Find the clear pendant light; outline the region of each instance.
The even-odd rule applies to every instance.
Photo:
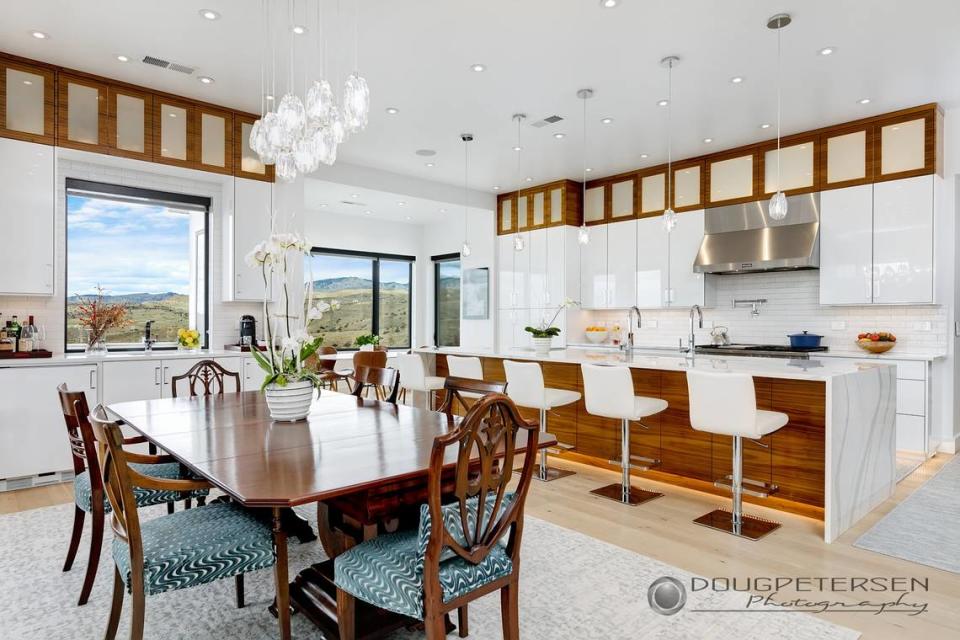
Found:
[[[585,209],[586,199],[585,195],[586,189],[587,147],[587,100],[593,97],[594,93],[593,89],[582,89],[577,91],[577,96],[582,102],[582,158],[583,162],[582,183],[582,208]],[[589,231],[584,218],[578,231],[577,240],[580,245],[587,245],[590,240]]]
[[[787,199],[781,188],[781,108],[782,86],[781,63],[781,30],[790,24],[792,20],[788,14],[783,13],[772,16],[767,23],[767,28],[777,30],[777,187],[777,191],[772,197],[769,203],[769,215],[772,220],[784,220],[788,213],[788,204]]]
[[[469,167],[469,143],[473,141],[473,134],[469,133],[463,133],[460,138],[464,143],[464,158],[465,156],[464,168],[464,238],[461,250],[461,257],[469,257],[473,251],[468,241],[469,201],[468,171]]]
[[[672,70],[679,62],[679,58],[675,56],[667,56],[660,61],[661,65],[667,67],[668,73],[667,122],[668,146],[667,191],[667,200],[662,219],[663,228],[669,233],[677,226],[678,216],[672,207],[673,196],[672,149],[672,108],[673,104],[672,93]]]
[[[517,139],[515,149],[517,153],[517,178],[518,182],[517,195],[517,202],[519,206],[519,195],[523,185],[521,155],[522,151],[521,138],[521,129],[522,121],[526,118],[526,114],[518,113],[511,117],[517,122]],[[525,247],[525,242],[519,228],[519,211],[518,216],[517,229],[514,236],[513,241],[514,250],[518,252],[523,251]]]

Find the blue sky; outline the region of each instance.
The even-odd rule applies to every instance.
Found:
[[[345,277],[354,277],[368,279],[372,279],[372,267],[370,258],[354,258],[346,256],[318,255],[312,255],[310,259],[315,280]],[[409,283],[409,268],[407,262],[392,262],[383,260],[381,264],[380,278],[384,282]],[[308,280],[310,276],[309,270],[305,270],[304,277]]]
[[[190,215],[161,206],[132,204],[68,194],[67,205],[68,296],[93,293],[99,283],[108,295],[173,292],[189,294]]]

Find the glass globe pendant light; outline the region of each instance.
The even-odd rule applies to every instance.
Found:
[[[517,122],[517,140],[515,148],[517,153],[517,177],[518,181],[517,196],[517,203],[519,203],[519,195],[523,185],[521,155],[522,151],[521,138],[521,127],[522,121],[526,118],[526,114],[518,113],[511,116]],[[525,241],[519,229],[519,214],[518,217],[517,230],[514,236],[513,241],[514,250],[518,252],[523,251],[525,247]]]
[[[769,201],[769,215],[772,220],[784,220],[788,213],[788,201],[781,188],[781,108],[782,86],[781,63],[781,30],[790,24],[792,20],[788,14],[783,13],[772,16],[767,23],[767,28],[777,30],[777,191]]]
[[[667,233],[671,233],[678,223],[678,215],[672,207],[673,194],[672,149],[672,70],[679,62],[679,56],[668,56],[660,60],[661,66],[667,67],[668,71],[667,123],[668,147],[667,190],[667,200],[662,219],[663,226]]]
[[[468,180],[469,158],[469,143],[473,141],[474,137],[472,133],[462,133],[460,137],[464,144],[464,155],[465,159],[464,166],[464,238],[461,250],[461,257],[467,257],[473,252],[468,240],[469,206],[469,193]]]
[[[576,96],[582,100],[582,113],[583,117],[582,124],[582,157],[583,161],[582,184],[582,203],[585,208],[586,199],[585,195],[586,189],[587,147],[587,100],[593,97],[594,92],[591,88],[578,90]],[[584,218],[578,231],[577,238],[578,244],[583,245],[587,245],[590,240],[588,228]]]

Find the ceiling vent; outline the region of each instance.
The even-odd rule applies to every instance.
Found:
[[[563,118],[557,115],[552,115],[541,120],[533,122],[530,126],[540,128],[559,122],[563,120]]]
[[[346,205],[363,207],[368,206],[364,203],[363,203],[351,200],[350,201],[346,200],[341,200],[340,203]]]
[[[142,60],[142,63],[174,71],[187,75],[193,75],[195,68],[155,57],[147,55]]]
[[[170,63],[169,61],[157,58],[150,56],[145,56],[142,60],[143,63],[163,68],[169,67]]]

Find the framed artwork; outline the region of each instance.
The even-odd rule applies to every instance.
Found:
[[[489,319],[489,268],[466,269],[463,274],[462,297],[462,318],[467,319]]]

